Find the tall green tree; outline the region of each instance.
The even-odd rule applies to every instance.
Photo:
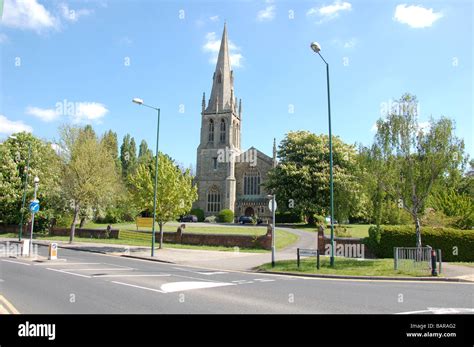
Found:
[[[403,94],[396,104],[398,108],[390,110],[385,119],[381,118],[377,121],[377,132],[374,143],[371,149],[371,158],[374,163],[372,173],[377,175],[379,185],[390,198],[411,215],[415,224],[416,240],[417,248],[422,246],[421,236],[420,215],[423,213],[426,201],[433,187],[447,172],[461,163],[464,143],[454,135],[454,124],[450,119],[442,117],[438,120],[431,119],[427,127],[421,127],[418,121],[418,102],[415,96],[410,94]]]
[[[137,158],[136,151],[136,146],[134,138],[128,134],[124,136],[122,144],[120,148],[120,158],[122,170],[122,177],[126,179],[128,175],[132,172],[135,167]]]
[[[190,210],[193,202],[197,199],[197,187],[193,186],[192,181],[192,177],[188,171],[183,173],[167,155],[159,153],[159,163],[157,193],[156,218],[159,225],[160,237],[160,247],[162,246],[163,234],[163,225],[167,222],[176,218]],[[153,213],[154,191],[154,171],[147,165],[141,162],[137,168],[129,177],[130,191],[134,204],[142,211],[147,211],[151,214]]]
[[[95,135],[85,129],[74,127],[64,127],[61,131],[61,141],[63,152],[64,168],[62,178],[62,191],[66,199],[70,202],[70,206],[73,212],[73,220],[71,226],[70,243],[74,242],[75,227],[81,212],[93,208],[109,204],[113,201],[118,185],[118,177],[114,160],[111,155],[109,150],[104,144],[99,141]]]
[[[329,214],[330,198],[329,171],[329,145],[328,136],[322,135],[316,135],[306,131],[289,132],[281,143],[278,151],[279,165],[269,173],[265,186],[276,193],[279,204],[283,210],[293,208],[295,212],[304,214],[310,224],[314,223],[314,214],[325,215]],[[360,186],[355,175],[357,170],[356,153],[354,146],[346,144],[338,137],[333,137],[333,169],[335,200],[335,217],[340,220],[348,218],[352,215],[360,212]]]
[[[137,163],[146,163],[150,165],[152,165],[153,161],[154,161],[153,157],[153,153],[148,147],[148,143],[144,140],[142,140],[139,147],[138,158]]]
[[[40,139],[29,133],[23,132],[13,134],[16,139],[10,138],[0,144],[0,221],[15,224],[20,223],[22,201],[25,184],[28,156],[28,144],[32,145],[31,150],[28,180],[26,186],[26,202],[24,211],[25,223],[30,215],[27,207],[29,202],[33,197],[34,186],[33,180],[36,175],[40,180],[37,198],[40,200],[41,206],[40,212],[36,216],[36,221],[48,223],[57,216],[58,210],[61,205],[60,198],[60,185],[61,163],[59,157],[53,148],[51,143]]]

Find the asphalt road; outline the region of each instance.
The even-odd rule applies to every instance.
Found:
[[[80,251],[60,249],[61,261],[37,262],[13,258],[0,258],[0,293],[21,313],[189,313],[291,313],[310,314],[327,313],[474,313],[474,285],[464,283],[378,281],[319,279],[241,272],[221,271],[112,256]],[[40,254],[46,255],[46,247],[40,247]]]

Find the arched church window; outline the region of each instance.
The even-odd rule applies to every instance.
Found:
[[[220,143],[225,143],[226,139],[226,125],[224,119],[221,119],[220,128]]]
[[[260,195],[260,175],[258,171],[249,171],[244,174],[244,195]]]
[[[213,186],[209,191],[207,197],[207,211],[210,212],[218,212],[221,210],[220,205],[220,199],[221,201],[220,193],[217,187]]]
[[[213,142],[214,140],[214,123],[213,119],[210,119],[209,123],[208,140],[209,142]]]

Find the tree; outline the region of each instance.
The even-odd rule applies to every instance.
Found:
[[[150,166],[151,167],[153,167],[154,158],[153,153],[148,147],[146,140],[142,140],[139,147],[139,151],[138,156],[137,163],[143,163]]]
[[[61,208],[60,193],[60,184],[61,162],[50,142],[43,141],[28,133],[24,132],[15,134],[16,139],[10,138],[0,144],[0,221],[15,224],[20,222],[22,210],[21,209],[28,158],[28,146],[30,142],[31,150],[28,180],[26,187],[26,202],[24,212],[25,220],[29,213],[27,206],[28,202],[33,198],[33,192],[34,188],[33,179],[37,175],[40,179],[40,183],[37,197],[41,203],[41,210],[37,213],[35,222],[44,223],[40,228],[45,228],[57,215]]]
[[[390,198],[411,215],[415,224],[417,248],[422,246],[421,237],[420,214],[423,213],[426,201],[434,185],[447,171],[461,164],[464,143],[454,136],[454,125],[450,119],[442,117],[438,120],[430,119],[428,127],[424,128],[420,126],[417,115],[418,103],[416,97],[410,94],[404,94],[398,101],[396,109],[390,110],[385,119],[380,118],[377,122],[377,132],[374,143],[371,149],[371,158],[374,163],[373,168],[377,171],[378,183],[383,190]]]
[[[289,132],[279,147],[278,156],[280,160],[278,166],[270,171],[265,186],[270,190],[275,192],[282,211],[293,208],[295,212],[303,214],[310,224],[314,224],[314,214],[325,215],[329,214],[330,198],[329,171],[329,151],[328,136],[322,135],[316,135],[306,131]],[[354,146],[348,145],[343,142],[337,137],[333,137],[333,171],[335,199],[335,219],[346,219],[359,210],[360,199],[359,192],[360,186],[356,179],[357,164],[355,159],[356,153]]]
[[[64,166],[62,181],[62,190],[65,197],[68,200],[73,211],[73,219],[71,227],[70,239],[70,243],[74,242],[75,227],[81,212],[91,208],[96,208],[102,205],[106,205],[112,201],[118,185],[118,179],[114,160],[106,146],[98,141],[97,137],[90,132],[80,128],[74,127],[64,127],[61,132]]]
[[[134,138],[133,138],[128,134],[123,138],[123,142],[120,148],[120,158],[122,170],[122,176],[125,180],[131,171],[132,172],[135,167],[137,158],[136,157],[136,147]]]
[[[118,145],[117,134],[111,130],[110,130],[105,133],[104,134],[101,139],[101,143],[105,146],[116,163],[117,169],[120,174],[121,168],[121,164],[119,159],[118,150]]]
[[[160,237],[160,249],[162,245],[163,235],[163,225],[168,221],[173,220],[190,210],[193,202],[197,199],[197,187],[193,186],[192,181],[192,177],[187,170],[184,174],[167,155],[160,153],[159,158],[158,180],[157,191],[156,218],[159,225]],[[142,210],[153,214],[154,186],[154,171],[147,165],[141,162],[133,173],[129,177],[130,191],[134,204]]]

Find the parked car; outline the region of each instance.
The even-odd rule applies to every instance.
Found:
[[[182,217],[181,216],[180,222],[198,222],[198,217],[195,215],[186,215]]]
[[[253,224],[254,218],[250,216],[240,216],[238,220],[238,223],[243,224]],[[263,220],[259,218],[257,218],[256,223],[259,224],[263,223]]]
[[[251,216],[240,216],[238,222],[241,224],[252,224],[253,222],[253,220]]]

